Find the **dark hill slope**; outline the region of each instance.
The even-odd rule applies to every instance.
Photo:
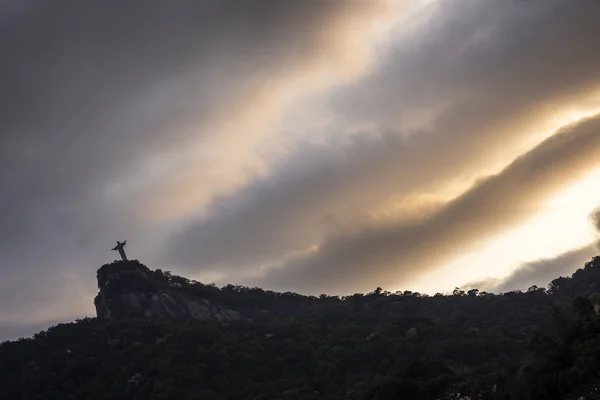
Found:
[[[148,268],[136,261],[118,262],[101,267],[98,272],[99,293],[95,300],[99,317],[57,325],[30,338],[0,344],[0,399],[259,399],[424,399],[451,398],[459,392],[480,399],[564,399],[569,394],[590,390],[598,374],[590,372],[600,358],[600,350],[595,344],[598,323],[590,301],[600,290],[600,258],[594,259],[570,278],[558,278],[546,289],[500,294],[455,291],[451,296],[427,296],[409,292],[391,294],[380,290],[341,298],[326,296],[314,297],[229,285],[221,289]]]

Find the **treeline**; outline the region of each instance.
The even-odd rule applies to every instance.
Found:
[[[213,283],[208,284],[185,278],[160,269],[152,270],[137,260],[127,261],[117,261],[102,266],[97,274],[99,288],[103,288],[111,275],[111,289],[116,293],[122,291],[156,291],[167,288],[175,289],[193,297],[200,297],[216,303],[247,311],[260,310],[275,313],[279,311],[287,313],[315,306],[330,306],[342,303],[347,304],[366,304],[378,299],[383,303],[396,302],[408,302],[413,306],[419,302],[438,309],[448,308],[441,304],[448,302],[464,305],[465,301],[456,300],[460,298],[485,298],[491,302],[523,295],[529,300],[535,296],[548,296],[547,301],[556,302],[568,307],[571,298],[596,296],[593,301],[600,300],[600,275],[598,268],[593,267],[600,264],[600,257],[596,257],[574,273],[572,277],[560,277],[552,281],[547,288],[531,286],[524,292],[518,290],[497,294],[472,289],[467,291],[455,288],[451,295],[438,293],[432,296],[410,291],[389,292],[379,287],[368,293],[360,293],[344,296],[332,296],[325,294],[318,296],[309,296],[291,292],[277,292],[256,287],[229,284],[220,288]],[[524,301],[520,299],[514,301]]]
[[[149,321],[107,322],[89,318],[55,326],[32,337],[0,344],[0,399],[135,399],[284,400],[317,399],[348,400],[449,399],[516,400],[598,399],[600,356],[600,321],[594,310],[595,298],[600,291],[600,258],[595,258],[570,277],[556,279],[546,288],[531,287],[528,291],[494,294],[456,289],[453,294],[428,296],[413,292],[389,293],[379,288],[369,293],[342,297],[328,296],[305,296],[230,285],[221,288],[188,280],[165,271],[152,271],[138,262],[108,264],[98,271],[99,287],[121,290],[180,290],[249,314],[253,317],[225,326],[215,322],[191,321],[175,324]]]

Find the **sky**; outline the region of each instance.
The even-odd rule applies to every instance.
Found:
[[[0,188],[0,341],[28,335],[59,322],[95,315],[96,269],[119,256],[110,250],[117,240],[127,240],[127,255],[148,265],[204,282],[232,283],[306,294],[351,294],[376,289],[447,293],[460,286],[499,292],[546,285],[558,276],[571,274],[598,253],[600,190],[600,55],[598,49],[600,2],[592,0],[152,0],[4,0],[0,2]]]

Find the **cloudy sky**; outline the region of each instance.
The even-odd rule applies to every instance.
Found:
[[[205,282],[236,283],[307,294],[367,292],[379,286],[392,291],[446,292],[477,282],[485,289],[504,291],[545,284],[559,275],[570,274],[597,253],[593,213],[600,203],[600,2],[593,0],[246,0],[4,0],[0,2],[0,188],[0,340],[27,335],[60,321],[94,315],[95,270],[115,258],[114,241],[127,239],[127,254],[149,265]]]

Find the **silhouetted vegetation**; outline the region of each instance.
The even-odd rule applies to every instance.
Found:
[[[239,311],[245,318],[227,324],[196,320],[174,323],[135,319],[115,322],[89,318],[54,326],[29,338],[0,344],[0,399],[316,399],[373,400],[419,399],[597,399],[600,383],[600,319],[594,309],[600,289],[600,256],[568,278],[562,277],[551,282],[547,289],[532,287],[525,292],[518,291],[501,294],[455,289],[452,295],[429,296],[407,291],[391,293],[378,288],[369,293],[346,296],[306,296],[231,285],[221,288],[188,280],[165,271],[153,271],[137,261],[109,263],[98,270],[98,286],[115,295],[128,291],[176,290]]]

